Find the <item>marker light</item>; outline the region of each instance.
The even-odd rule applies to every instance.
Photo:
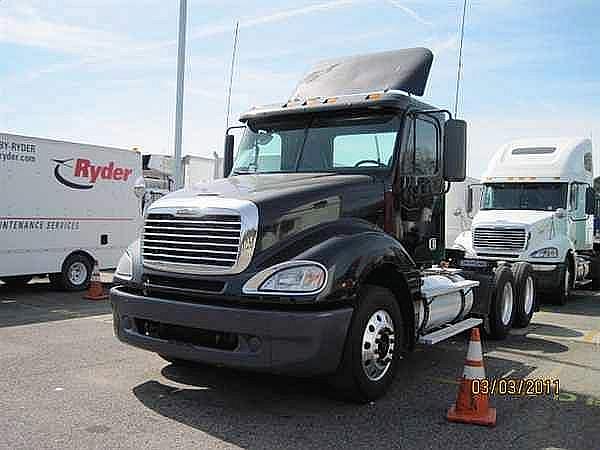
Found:
[[[131,256],[128,251],[126,251],[121,257],[118,263],[115,274],[118,277],[127,280],[131,280],[133,275],[133,269],[132,260]]]

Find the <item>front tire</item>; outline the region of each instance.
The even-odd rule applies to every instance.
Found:
[[[394,295],[390,290],[379,286],[371,285],[365,285],[359,294],[358,307],[355,309],[347,337],[341,364],[335,376],[330,380],[335,388],[343,394],[345,398],[361,403],[375,400],[383,396],[391,384],[397,371],[402,352],[405,347],[405,333],[403,317]]]
[[[515,315],[514,301],[515,295],[515,282],[512,271],[507,266],[499,267],[496,277],[496,284],[492,299],[491,309],[489,321],[490,329],[489,335],[492,339],[501,340],[506,338],[513,324]]]
[[[570,262],[569,258],[566,258],[564,265],[564,269],[561,283],[560,288],[560,292],[557,298],[556,303],[561,306],[566,305],[568,301],[570,296],[570,292],[573,284],[573,279],[572,266]]]
[[[528,326],[535,310],[536,302],[536,291],[534,274],[531,265],[527,263],[517,263],[514,273],[515,285],[515,311],[514,326],[520,328]]]

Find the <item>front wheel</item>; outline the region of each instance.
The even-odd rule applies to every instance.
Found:
[[[559,295],[557,297],[557,304],[563,306],[568,302],[570,295],[571,288],[573,284],[573,276],[569,259],[565,259],[564,268]]]
[[[340,366],[336,374],[331,380],[332,384],[348,399],[362,403],[374,400],[383,396],[394,379],[405,344],[404,333],[405,333],[402,315],[393,293],[388,289],[372,285],[366,285],[362,290],[359,296],[359,304],[354,313],[347,338]]]
[[[511,270],[508,267],[504,266],[499,268],[496,277],[496,285],[493,294],[489,321],[490,329],[490,338],[499,340],[505,339],[509,332],[514,321],[515,301],[514,277]]]

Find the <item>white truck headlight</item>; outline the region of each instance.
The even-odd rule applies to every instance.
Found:
[[[557,258],[558,256],[558,249],[554,247],[546,247],[548,248],[543,248],[535,251],[530,254],[530,257],[535,258]]]
[[[126,251],[121,257],[118,263],[115,274],[120,278],[127,280],[131,280],[133,275],[133,267],[132,260],[131,256],[128,251]]]
[[[325,267],[318,263],[310,261],[291,261],[273,266],[260,272],[247,281],[243,288],[243,292],[247,294],[287,294],[294,295],[311,294],[319,292],[324,286],[326,282],[327,274]]]

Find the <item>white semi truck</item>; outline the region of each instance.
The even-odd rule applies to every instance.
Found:
[[[141,155],[135,151],[1,133],[0,139],[0,280],[7,284],[15,285],[27,283],[33,276],[49,274],[53,282],[68,290],[85,289],[90,279],[94,259],[98,261],[101,268],[114,268],[124,250],[138,233],[141,219],[139,201],[134,192],[134,183],[141,175]]]
[[[471,229],[459,235],[455,242],[454,247],[465,251],[468,258],[463,261],[464,265],[478,266],[490,260],[511,262],[526,261],[532,265],[537,290],[543,294],[551,294],[556,302],[563,304],[567,301],[571,290],[576,285],[589,285],[600,288],[600,271],[598,267],[598,254],[594,247],[594,228],[595,196],[593,184],[592,144],[590,139],[579,138],[521,140],[509,143],[500,148],[491,160],[482,180],[483,186],[479,212],[474,216]]]

